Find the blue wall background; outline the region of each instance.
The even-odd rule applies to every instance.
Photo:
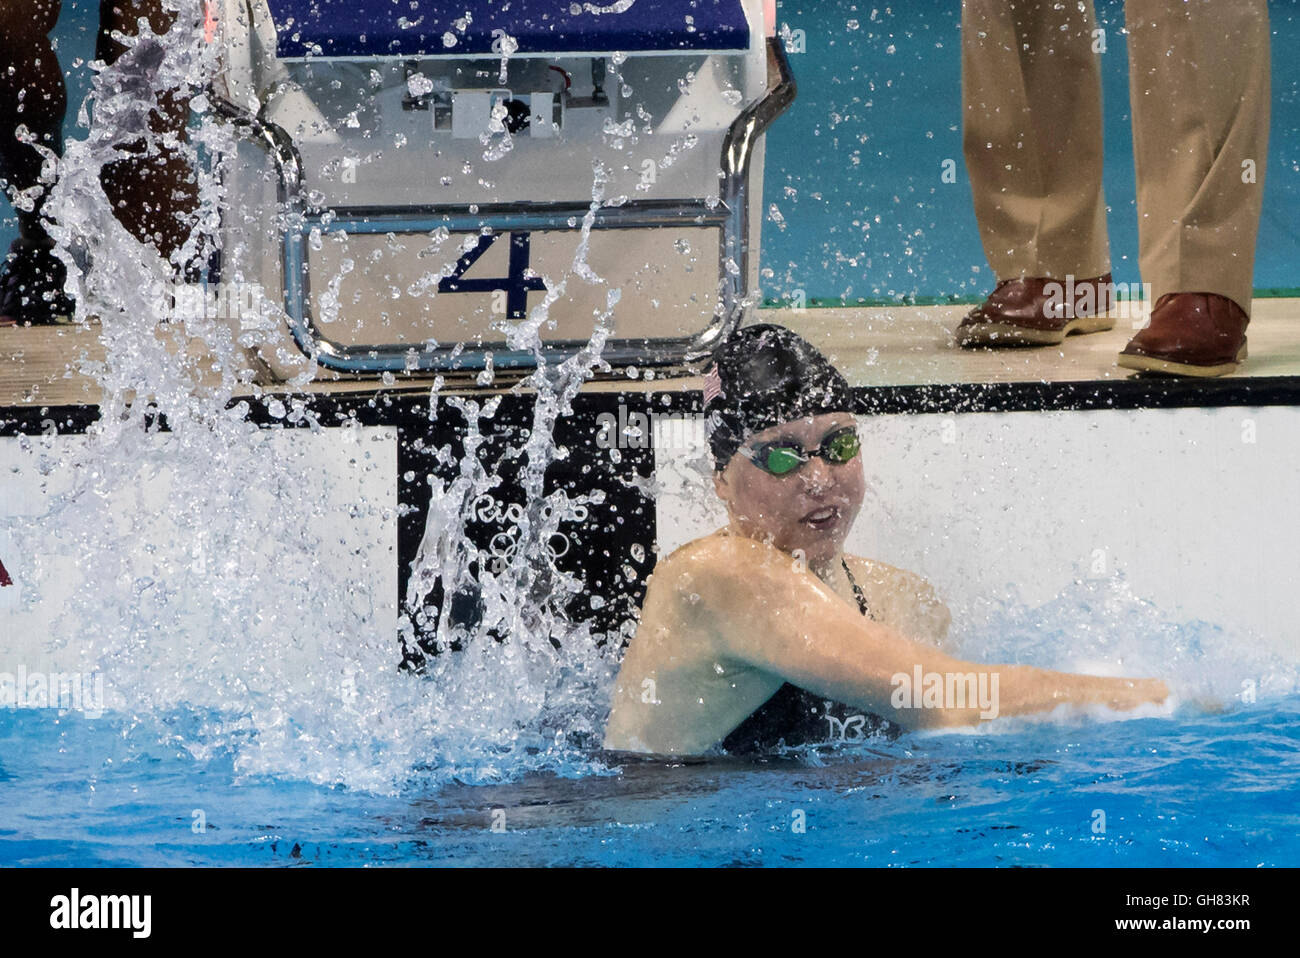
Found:
[[[959,1],[942,0],[788,0],[780,5],[780,20],[806,33],[808,52],[791,57],[799,84],[799,100],[769,133],[765,207],[777,206],[783,222],[766,221],[762,256],[765,294],[778,301],[800,288],[811,304],[978,301],[993,282],[979,243],[961,151]],[[1255,285],[1262,295],[1300,289],[1300,57],[1300,0],[1272,0],[1272,128]],[[1103,58],[1106,167],[1105,180],[1115,281],[1137,283],[1137,224],[1122,0],[1095,0],[1099,25],[1107,30],[1107,50]],[[76,111],[89,88],[86,61],[92,57],[98,0],[66,0],[56,39],[69,86],[68,136],[77,136]],[[0,250],[15,236],[15,222],[7,203],[0,198]],[[944,159],[957,162],[957,183],[944,185],[940,178]]]

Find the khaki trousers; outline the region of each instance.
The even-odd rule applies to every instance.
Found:
[[[1141,272],[1155,299],[1169,292],[1210,292],[1229,297],[1249,313],[1266,160],[1270,105],[1269,26],[1266,0],[1126,0]],[[962,0],[962,65],[964,149],[984,251],[999,280],[1025,276],[1090,278],[1110,271],[1102,177],[1103,147],[1099,58],[1106,39],[1097,29],[1092,0]]]

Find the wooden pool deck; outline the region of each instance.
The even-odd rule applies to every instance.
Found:
[[[758,321],[782,323],[799,332],[829,355],[856,387],[1012,383],[1118,382],[1138,375],[1115,365],[1115,358],[1139,324],[1121,317],[1112,331],[1068,338],[1061,346],[991,350],[962,350],[955,345],[953,333],[968,305],[863,308],[765,309],[755,314]],[[84,372],[85,364],[104,359],[98,323],[82,326],[0,328],[0,406],[17,407],[100,404],[100,386]],[[1250,357],[1231,379],[1300,376],[1300,298],[1257,298],[1248,335]],[[700,389],[699,377],[624,380],[589,384],[586,389],[601,391]],[[331,381],[323,376],[303,391],[311,393],[343,393],[374,390],[379,384],[376,379]],[[192,345],[187,352],[201,384],[210,385],[220,381],[202,347]],[[428,376],[399,375],[389,390],[428,389],[433,379]],[[241,386],[237,394],[288,391],[290,387],[261,377],[255,385]]]

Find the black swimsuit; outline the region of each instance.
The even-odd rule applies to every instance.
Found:
[[[787,682],[725,737],[720,746],[727,752],[733,754],[748,754],[793,746],[861,741],[874,733],[892,728],[887,721],[856,707],[828,700]],[[873,619],[865,595],[854,579],[846,561],[842,559],[843,566],[851,584],[862,614]]]

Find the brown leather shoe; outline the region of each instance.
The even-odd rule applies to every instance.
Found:
[[[1213,293],[1168,293],[1160,298],[1152,312],[1149,325],[1138,332],[1119,355],[1118,366],[1135,370],[1188,376],[1215,377],[1234,371],[1247,356],[1245,331],[1249,320],[1243,309],[1232,299]]]
[[[1095,332],[1114,328],[1115,321],[1105,315],[1111,309],[1113,293],[1111,273],[1085,280],[1041,278],[1021,278],[1001,281],[984,302],[965,317],[955,333],[960,346],[1014,346],[1059,344],[1070,334]]]

